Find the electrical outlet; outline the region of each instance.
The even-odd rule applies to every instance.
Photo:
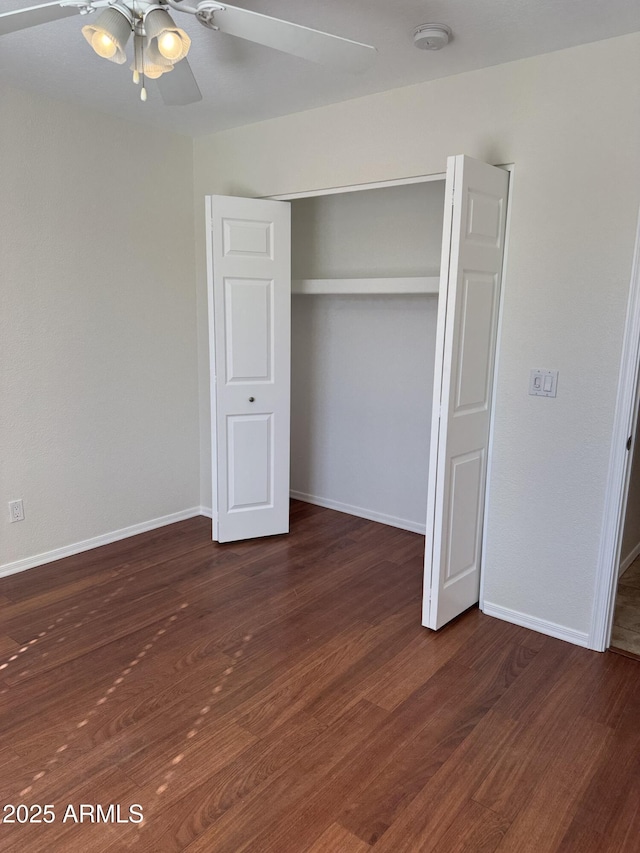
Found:
[[[24,520],[25,518],[23,503],[22,499],[18,500],[12,501],[9,502],[10,520],[12,523]]]

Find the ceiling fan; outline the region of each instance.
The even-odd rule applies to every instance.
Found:
[[[39,5],[0,14],[0,36],[77,14],[84,16],[100,11],[95,20],[82,28],[83,35],[99,56],[120,64],[126,62],[125,45],[133,35],[133,62],[131,66],[134,82],[142,82],[141,99],[146,100],[145,77],[156,79],[164,103],[168,105],[185,105],[201,100],[202,96],[186,58],[191,42],[187,32],[176,26],[167,9],[190,14],[206,28],[225,33],[312,61],[326,64],[351,72],[363,71],[372,61],[377,51],[374,47],[249,10],[209,0],[204,0],[192,6],[185,0],[57,0]]]

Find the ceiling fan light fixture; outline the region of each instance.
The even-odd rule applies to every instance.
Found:
[[[132,22],[125,10],[118,6],[110,6],[104,10],[95,22],[84,26],[81,31],[84,37],[98,55],[118,64],[122,64],[126,61],[125,48],[132,31]]]
[[[178,62],[186,57],[190,48],[191,40],[186,32],[177,26],[171,17],[163,8],[153,7],[144,15],[144,29],[151,48],[152,44],[164,58],[172,63]]]
[[[162,74],[173,70],[173,65],[159,55],[157,50],[153,48],[145,37],[136,34],[134,41],[134,60],[130,67],[134,74],[134,82],[139,83],[141,75],[150,79],[158,79]]]

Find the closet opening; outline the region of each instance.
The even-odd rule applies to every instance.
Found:
[[[291,331],[291,497],[422,534],[425,529],[433,391],[438,288],[444,209],[444,180],[302,198],[291,201],[292,270]]]

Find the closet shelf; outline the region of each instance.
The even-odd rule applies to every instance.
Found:
[[[382,294],[396,295],[417,294],[437,294],[439,287],[439,276],[419,276],[417,277],[380,278],[346,278],[324,279],[298,279],[292,280],[292,293],[299,295],[337,295]]]

